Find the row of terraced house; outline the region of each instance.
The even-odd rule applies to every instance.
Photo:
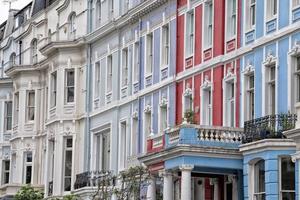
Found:
[[[300,124],[297,120],[300,110],[300,0],[294,0],[34,0],[21,10],[10,9],[7,19],[0,27],[0,199],[11,199],[22,186],[29,184],[44,191],[46,200],[72,193],[86,200],[91,199],[95,186],[84,182],[86,174],[107,171],[117,174],[134,166],[146,165],[152,174],[144,194],[145,199],[156,200],[161,193],[164,200],[300,200]]]

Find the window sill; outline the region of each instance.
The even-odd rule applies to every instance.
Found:
[[[300,8],[300,5],[298,5],[293,7],[292,8],[292,12]]]
[[[277,15],[274,15],[274,16],[267,18],[265,23],[268,23],[276,19],[277,19]]]

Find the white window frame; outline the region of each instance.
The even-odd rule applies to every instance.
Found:
[[[134,50],[133,57],[134,55],[133,62],[134,60],[133,66],[134,64],[133,73],[133,82],[135,83],[139,82],[139,72],[140,56],[140,45],[139,41],[138,41],[134,43]]]
[[[201,88],[201,90],[200,95],[203,96],[199,99],[201,99],[201,108],[203,109],[201,113],[201,125],[206,125],[211,126],[212,124],[213,119],[212,117],[213,113],[212,108],[213,110],[213,95],[212,88],[211,84]]]
[[[57,71],[55,71],[50,74],[51,78],[51,92],[50,96],[51,104],[51,108],[52,108],[56,107],[57,101]]]
[[[147,150],[147,140],[150,135],[151,137],[152,131],[152,108],[149,109],[151,110],[145,111],[144,112],[144,122],[143,126],[144,130],[144,152],[143,150],[144,154]],[[149,106],[148,104],[147,106]]]
[[[162,134],[163,134],[163,133],[168,127],[168,115],[169,117],[168,108],[168,104],[163,104],[165,105],[160,105],[159,108],[159,133]]]
[[[100,96],[101,79],[101,68],[100,61],[99,61],[95,63],[94,66],[94,73],[95,71],[94,78],[94,100],[99,98]]]
[[[129,64],[129,52],[128,47],[126,47],[122,49],[122,63],[121,67],[122,65],[121,80],[121,87],[126,87],[128,84],[128,74],[129,68],[128,70]]]
[[[146,34],[146,43],[145,47],[146,49],[145,53],[146,51],[146,56],[145,60],[146,62],[145,77],[147,77],[151,75],[152,75],[153,71],[153,61],[154,63],[153,58],[154,52],[153,47],[154,43],[153,36],[153,32]]]
[[[266,96],[265,97],[265,115],[271,115],[276,114],[277,108],[276,110],[277,98],[277,66],[276,62],[273,62],[273,63],[266,65],[265,66],[265,92],[264,92]],[[271,68],[274,67],[275,72],[274,77],[275,75],[274,79],[271,79]],[[271,90],[273,86],[274,87],[275,92],[272,96],[272,92]],[[272,97],[274,94],[274,99]],[[272,101],[274,100],[274,102]],[[273,107],[274,105],[274,109]]]
[[[96,153],[95,166],[96,170],[102,171],[109,170],[110,168],[111,153],[110,152],[111,147],[110,140],[110,129],[108,129],[100,132],[95,135],[96,143],[96,150],[95,148]],[[110,153],[105,157],[104,155],[105,153]],[[107,152],[105,152],[105,151],[107,147]],[[107,158],[107,160],[104,159]],[[107,140],[108,138],[108,142]],[[104,143],[105,142],[107,143]],[[108,146],[105,146],[106,145]]]
[[[76,13],[74,12],[72,12],[69,17],[69,23],[68,21],[69,25],[69,39],[75,39],[76,35]]]
[[[33,179],[33,160],[34,160],[33,156],[33,152],[31,151],[26,151],[28,152],[24,152],[24,161],[23,176],[23,183],[26,184],[31,184]],[[31,167],[31,178],[30,183],[26,183],[26,177],[27,167]],[[28,162],[27,159],[28,154],[31,154],[31,160],[32,158],[31,162]]]
[[[224,111],[223,115],[223,125],[229,127],[235,127],[236,119],[235,110],[236,112],[236,100],[235,102],[236,96],[236,78],[235,76],[233,77],[228,79],[224,79],[224,83],[223,81],[224,86],[223,91],[224,91],[223,100],[223,107]],[[232,107],[233,105],[233,109]]]
[[[163,26],[162,25],[161,32],[161,64],[161,68],[164,68],[168,66],[170,61],[170,28],[169,23],[168,23]]]
[[[246,120],[253,120],[255,117],[255,75],[253,71],[249,73],[244,75],[245,85],[245,98],[246,96],[245,102],[247,106],[245,106],[246,110]],[[253,87],[251,87],[251,77],[253,77]],[[251,97],[253,95],[253,103],[252,101]],[[253,109],[253,115],[251,111],[251,110]],[[253,106],[252,107],[252,102],[253,104]]]
[[[73,161],[74,157],[73,153],[74,153],[73,149],[74,145],[74,138],[70,137],[64,137],[64,149],[63,168],[63,187],[62,187],[64,192],[70,192],[72,189],[72,183],[73,167]],[[71,150],[71,174],[70,176],[66,176],[65,172],[66,170],[66,156],[67,152],[70,152]],[[66,179],[70,179],[70,191],[65,189],[66,185]],[[68,140],[71,140],[72,144],[72,146],[70,147],[67,146],[68,142]]]
[[[133,156],[137,155],[138,150],[137,145],[138,133],[139,125],[138,120],[138,116],[134,117],[132,117],[131,124],[132,122],[131,133],[131,139],[130,137],[131,141],[131,150],[130,155]]]
[[[195,32],[195,13],[194,9],[193,9],[188,12],[187,12],[185,16],[186,16],[185,25],[186,23],[185,30],[185,58],[188,58],[194,55],[194,50]]]
[[[38,51],[37,47],[38,43],[37,39],[33,39],[31,43],[31,62],[32,64],[36,64],[38,60],[38,58],[37,55],[38,57],[37,51]]]
[[[30,90],[25,94],[27,94],[26,97],[27,95],[26,102],[26,121],[28,122],[32,122],[34,121],[36,116],[35,115],[35,105],[36,99],[35,99],[36,97],[35,92],[34,90]],[[33,93],[33,105],[30,105],[31,101],[30,103],[30,95],[32,95]],[[30,110],[33,110],[33,119],[30,119]]]
[[[226,16],[227,14],[227,19],[226,28],[227,26],[226,35],[227,41],[232,39],[236,36],[237,30],[237,18],[238,12],[237,14],[238,8],[237,10],[238,2],[237,0],[227,0],[226,3],[227,9]]]
[[[245,17],[246,19],[245,28],[246,26],[246,32],[247,32],[255,28],[256,22],[256,1],[258,0],[246,0],[246,13],[247,13]]]
[[[204,15],[206,20],[204,20],[203,36],[204,50],[211,48],[213,44],[214,21],[214,5],[212,0],[209,0],[205,2],[204,7]],[[209,20],[210,18],[211,20],[211,21]]]
[[[9,184],[10,180],[10,168],[11,165],[10,160],[3,160],[2,163],[2,169],[3,167],[2,172],[2,176],[3,176],[2,180],[2,184]],[[9,164],[9,168],[7,170],[6,167],[6,163],[9,163],[8,166]],[[8,182],[6,182],[5,177],[6,179],[6,175],[8,175]]]
[[[253,177],[251,177],[253,181],[253,199],[256,199],[256,196],[259,195],[265,195],[266,191],[266,187],[265,186],[265,191],[263,192],[256,192],[256,188],[258,183],[257,179],[258,180],[257,176],[259,175],[258,172],[258,168],[257,170],[256,164],[261,161],[264,161],[264,172],[265,170],[265,162],[264,160],[261,160],[257,161],[257,162],[253,164]]]
[[[284,158],[290,158],[291,160],[290,156],[282,156],[280,157],[279,158],[279,167],[278,165],[279,171],[278,169],[279,175],[278,174],[279,182],[279,199],[282,200],[282,196],[283,198],[282,194],[285,193],[294,193],[295,197],[296,200],[296,188],[297,184],[296,183],[296,178],[295,181],[295,190],[283,190],[282,187],[282,178],[281,180],[282,174],[282,169],[281,165],[283,157]],[[296,174],[296,166],[295,164],[295,169],[294,174],[295,172],[294,177]],[[292,163],[292,160],[291,161]]]
[[[75,102],[76,92],[75,81],[76,83],[76,76],[75,69],[73,68],[69,68],[71,69],[66,69],[65,72],[65,103],[67,104],[71,104]],[[70,84],[69,86],[69,81],[68,81],[70,77],[69,78],[69,73],[72,72],[73,72],[73,76],[74,76],[73,84]],[[69,100],[70,97],[68,92],[70,89],[70,92],[73,88],[73,100]]]
[[[113,71],[112,73],[113,67],[113,57],[112,55],[108,55],[107,58],[106,74],[106,94],[108,94],[112,92],[112,81]]]
[[[128,141],[129,137],[128,130],[128,124],[126,120],[121,120],[119,126],[120,134],[119,147],[119,170],[121,171],[127,168],[127,159],[129,155],[128,153],[129,147],[130,142]]]
[[[95,7],[95,15],[96,27],[99,27],[101,25],[102,5],[102,0],[96,0]]]
[[[271,20],[275,18],[276,18],[278,11],[278,0],[266,0],[266,17],[267,21]]]
[[[19,92],[16,92],[14,95],[14,124],[17,125],[19,120]]]
[[[5,126],[4,129],[6,131],[11,131],[12,129],[13,121],[12,123],[13,111],[13,102],[11,101],[6,101],[5,104],[5,111],[4,115],[5,113],[4,118],[5,116],[4,123],[5,121],[4,126]],[[9,112],[8,108],[12,109]],[[11,104],[10,105],[10,106],[7,105]],[[7,123],[11,122],[10,123],[10,124]],[[10,112],[10,116],[9,114]]]

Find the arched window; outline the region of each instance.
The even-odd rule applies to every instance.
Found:
[[[36,64],[37,62],[37,39],[33,39],[31,43],[31,55],[32,61],[31,59],[32,63],[32,64]]]
[[[9,62],[9,66],[13,66],[16,65],[16,54],[14,53],[13,52],[10,56]]]
[[[258,160],[254,165],[254,199],[260,200],[264,200],[265,198],[265,161],[263,160]]]
[[[70,39],[75,39],[76,28],[75,23],[76,16],[75,12],[74,12],[70,14],[69,19],[69,35]]]
[[[95,8],[96,6],[96,13],[94,14],[96,14],[95,18],[96,22],[96,24],[98,27],[101,23],[101,0],[97,0],[96,3]]]

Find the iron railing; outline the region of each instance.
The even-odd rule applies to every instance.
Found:
[[[282,133],[285,131],[290,130],[295,128],[295,126],[297,119],[297,115],[295,114],[278,114],[276,115],[270,115],[245,122],[244,125],[244,132],[243,143],[247,143],[263,139],[272,138],[285,138],[285,137]]]
[[[114,184],[114,180],[115,181],[111,171],[88,171],[76,175],[76,180],[74,184],[74,188],[77,189],[79,189],[85,187],[91,187],[106,186],[110,186]]]

